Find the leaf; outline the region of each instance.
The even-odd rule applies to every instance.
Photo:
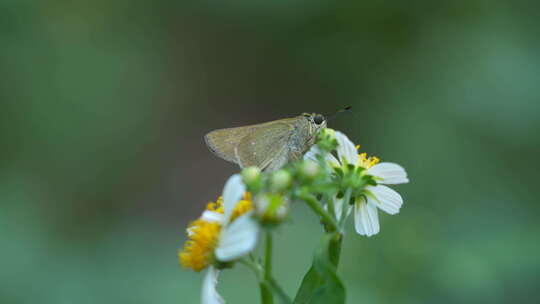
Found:
[[[304,277],[302,283],[294,300],[294,304],[341,304],[345,303],[345,288],[341,280],[337,274],[337,268],[341,246],[342,235],[338,233],[333,233],[329,234],[325,234],[321,241],[321,245],[314,257],[313,263],[310,269]]]

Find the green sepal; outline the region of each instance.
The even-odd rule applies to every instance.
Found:
[[[234,261],[226,262],[221,261],[217,260],[214,262],[214,266],[215,268],[220,270],[233,268],[235,264],[235,262]]]

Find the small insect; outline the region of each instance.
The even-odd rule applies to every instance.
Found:
[[[214,130],[205,136],[205,141],[211,152],[223,159],[237,164],[242,168],[255,166],[264,171],[275,171],[287,163],[301,158],[315,142],[317,135],[321,129],[326,128],[327,120],[323,115],[314,113],[304,113],[295,117],[282,119],[254,125]],[[347,111],[350,107],[336,113]]]
[[[215,155],[226,160],[237,164],[242,168],[255,166],[265,171],[275,171],[290,161],[301,158],[306,151],[314,144],[318,132],[326,126],[326,120],[322,114],[304,113],[302,115],[254,125],[232,128],[221,129],[210,132],[205,137],[206,144]]]

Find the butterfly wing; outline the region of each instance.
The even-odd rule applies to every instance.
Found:
[[[294,128],[292,124],[284,122],[275,122],[270,125],[257,129],[243,137],[235,149],[236,158],[240,167],[244,168],[251,166],[255,166],[263,170],[267,169],[274,170],[280,167],[288,161],[288,143]]]
[[[260,129],[263,129],[275,123],[276,122],[267,122],[265,123],[231,128],[227,128],[215,130],[205,135],[205,142],[212,153],[221,158],[234,163],[238,163],[237,157],[235,151],[235,149],[243,138],[255,132]],[[284,119],[286,122],[288,119]]]
[[[230,128],[215,130],[205,135],[205,141],[208,147],[212,153],[219,157],[231,162],[238,163],[235,152],[235,148],[238,144],[244,137],[252,132],[252,126],[246,126],[244,127],[240,127]]]

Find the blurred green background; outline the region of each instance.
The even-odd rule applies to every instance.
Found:
[[[348,303],[538,303],[540,279],[539,202],[532,190],[539,183],[540,115],[540,5],[535,1],[470,0],[448,1],[331,1],[327,0],[221,1],[50,1],[0,0],[0,236],[1,240],[0,303],[198,303],[202,276],[179,267],[176,252],[185,239],[185,226],[200,214],[206,202],[218,196],[227,177],[239,169],[213,156],[204,145],[203,135],[212,129],[262,122],[308,112],[328,113],[351,104],[355,112],[330,123],[331,127],[343,131],[369,153],[401,164],[408,170],[412,183],[397,187],[406,203],[398,216],[381,215],[381,233],[373,238],[357,237],[349,224],[340,270],[348,290]],[[276,248],[276,274],[290,294],[297,289],[321,234],[317,220],[303,205],[294,206],[293,221],[279,230]],[[259,299],[254,275],[240,267],[223,273],[219,288],[228,303],[257,303]]]

